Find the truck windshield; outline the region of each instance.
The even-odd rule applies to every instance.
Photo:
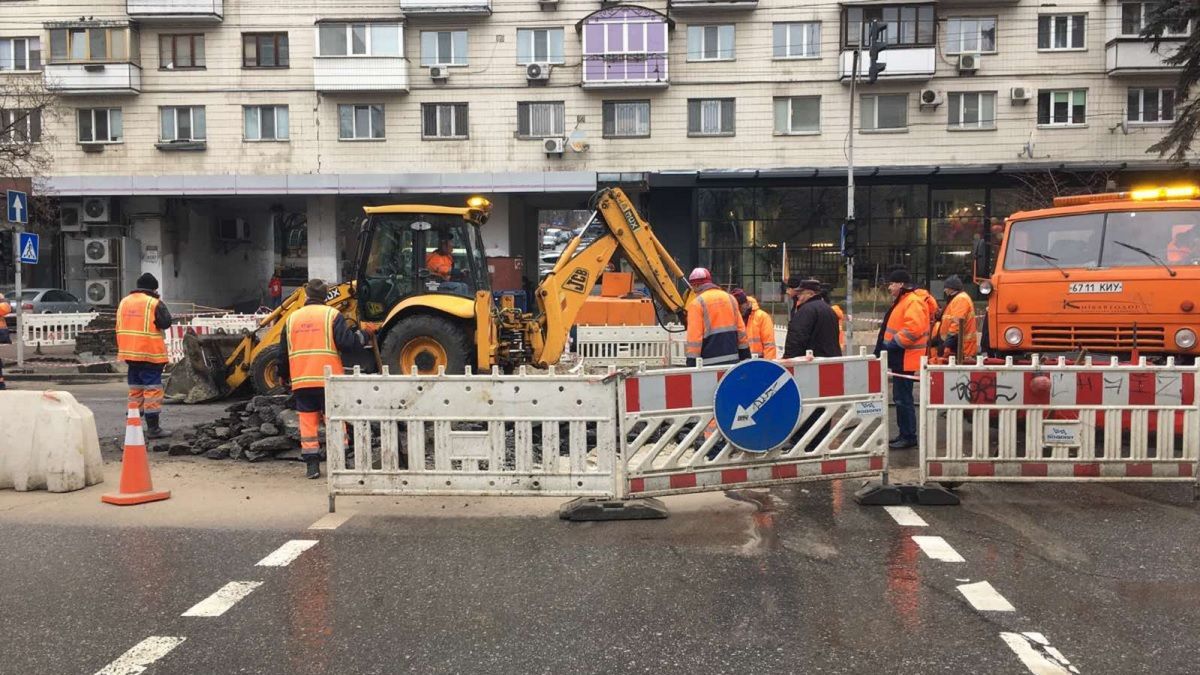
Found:
[[[1160,266],[1153,258],[1175,265],[1200,265],[1200,210],[1154,210],[1083,214],[1017,221],[1010,228],[1003,269],[1010,270],[1052,269],[1056,266],[1067,269]],[[1052,259],[1047,260],[1034,254],[1041,254]]]

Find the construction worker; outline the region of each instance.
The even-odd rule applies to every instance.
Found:
[[[793,358],[805,356],[810,350],[815,357],[837,357],[842,355],[838,342],[838,325],[836,315],[824,299],[821,290],[821,283],[815,279],[802,279],[797,276],[792,276],[785,285],[785,292],[793,300],[794,308],[790,316],[784,349],[783,358]]]
[[[449,281],[454,266],[453,251],[453,238],[451,234],[443,232],[439,236],[439,241],[437,249],[426,256],[426,267],[431,275],[443,281]]]
[[[695,268],[689,275],[689,283],[696,295],[687,307],[687,341],[686,346],[687,366],[695,366],[699,358],[705,366],[736,362],[750,357],[749,345],[744,322],[735,299],[712,282],[711,273],[705,268]]]
[[[341,374],[343,370],[342,353],[351,354],[363,349],[370,339],[361,331],[352,330],[339,312],[324,303],[329,289],[321,279],[311,279],[305,286],[306,301],[303,307],[291,313],[280,336],[281,353],[288,355],[279,361],[279,376],[292,390],[299,418],[301,453],[306,465],[306,477],[313,480],[320,477],[320,431],[325,405],[325,368],[329,367],[334,374]]]
[[[11,305],[6,299],[3,293],[0,293],[0,344],[11,344],[12,342],[7,325],[6,317],[12,310]],[[0,390],[6,389],[3,373],[3,360],[0,358]]]
[[[168,359],[164,331],[171,327],[173,320],[169,311],[158,295],[159,282],[151,273],[144,273],[137,280],[135,290],[125,297],[118,306],[116,321],[116,336],[119,360],[127,363],[128,408],[139,410],[145,421],[147,439],[161,438],[169,435],[159,426],[163,394],[162,374]]]
[[[944,281],[944,292],[947,302],[939,322],[933,339],[934,355],[940,358],[957,357],[961,360],[974,359],[978,352],[977,327],[973,303],[969,295],[965,292],[962,280],[956,275],[951,275]]]
[[[822,296],[824,300],[831,308],[838,319],[838,339],[839,347],[844,355],[846,349],[845,334],[845,314],[843,309],[839,305],[832,303],[831,296],[832,286],[829,284],[822,284]]]
[[[747,295],[743,289],[735,288],[731,294],[737,302],[747,332],[748,344],[752,356],[772,360],[777,358],[778,350],[775,342],[774,325],[770,314],[760,308],[756,298]]]
[[[889,442],[890,449],[909,449],[918,445],[916,412],[913,397],[914,381],[912,377],[917,372],[929,346],[931,325],[930,303],[936,305],[927,291],[915,287],[910,274],[903,268],[894,268],[888,278],[888,291],[894,300],[877,341],[875,353],[887,352],[888,371],[892,374],[892,391],[897,417],[898,435]]]

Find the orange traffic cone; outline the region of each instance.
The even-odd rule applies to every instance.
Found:
[[[125,443],[124,447],[119,492],[102,495],[101,502],[118,505],[133,505],[168,499],[171,491],[154,491],[152,484],[140,413],[137,408],[131,407],[128,411]]]

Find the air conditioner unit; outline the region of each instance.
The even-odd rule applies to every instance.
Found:
[[[246,221],[241,218],[226,218],[218,221],[218,226],[217,239],[225,241],[236,241],[238,242],[250,240],[250,233]]]
[[[919,104],[921,108],[931,108],[936,107],[942,104],[944,100],[943,95],[938,91],[931,89],[922,89],[919,95]]]
[[[110,306],[114,304],[113,281],[108,279],[93,279],[85,281],[85,295],[87,302],[93,305],[101,305]]]
[[[550,64],[542,63],[532,63],[527,65],[527,80],[532,81],[544,81],[549,79],[551,69]]]
[[[59,208],[59,215],[60,231],[67,233],[76,233],[83,232],[85,228],[81,221],[81,205],[77,203],[72,203],[68,204],[61,204]]]
[[[1010,91],[1010,99],[1014,102],[1028,102],[1032,97],[1032,93],[1028,87],[1013,87]]]
[[[973,73],[979,69],[979,54],[963,54],[959,55],[957,63],[957,69],[959,73]]]
[[[111,200],[107,198],[92,197],[84,200],[82,210],[82,222],[87,223],[109,223],[111,219]]]
[[[91,265],[109,265],[115,263],[114,248],[112,239],[98,239],[92,238],[84,240],[84,263]]]
[[[561,155],[564,153],[565,143],[565,138],[547,138],[543,139],[544,150],[547,155]]]
[[[559,0],[538,0],[540,6],[543,8],[553,7],[558,5]]]
[[[433,81],[446,81],[449,77],[449,68],[442,66],[434,66],[430,68],[430,76]]]

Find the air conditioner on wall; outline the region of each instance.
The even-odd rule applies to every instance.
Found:
[[[1030,100],[1032,96],[1030,89],[1026,87],[1013,87],[1010,91],[1010,99],[1014,102],[1026,102]]]
[[[443,66],[434,66],[429,69],[431,79],[435,81],[444,81],[448,80],[450,72],[448,68]]]
[[[527,65],[527,70],[526,75],[528,81],[544,81],[549,79],[551,69],[550,64],[542,63],[532,63]]]
[[[114,263],[114,248],[112,239],[103,239],[92,238],[84,240],[84,263],[91,265],[109,265]]]
[[[107,198],[90,197],[84,200],[82,207],[82,222],[87,223],[109,223],[111,220],[111,200]]]
[[[564,153],[565,143],[565,139],[561,138],[543,138],[544,150],[547,155],[561,155]]]
[[[84,294],[86,299],[89,304],[110,306],[114,304],[113,281],[108,279],[92,279],[86,281]]]
[[[60,205],[59,210],[59,217],[60,231],[66,233],[76,233],[83,232],[85,228],[81,221],[81,205],[77,203],[65,203]]]
[[[979,68],[979,54],[963,54],[959,55],[957,63],[957,69],[959,73],[975,73]]]
[[[921,108],[929,108],[936,107],[942,104],[944,100],[943,95],[938,91],[931,89],[924,89],[920,91],[919,100],[919,104]]]

